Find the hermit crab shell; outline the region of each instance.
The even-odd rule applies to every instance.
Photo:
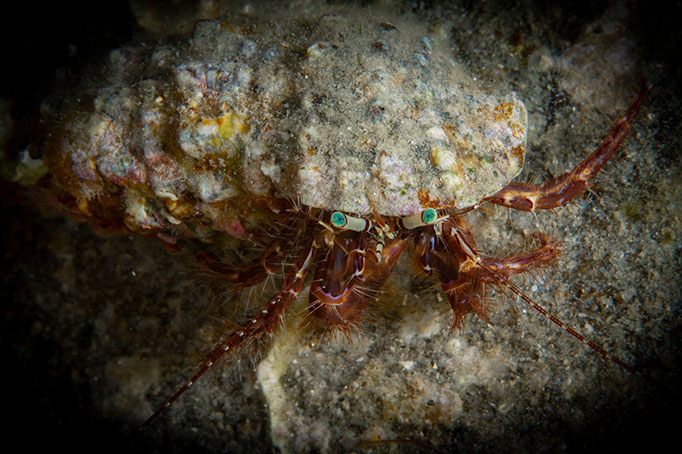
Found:
[[[499,95],[486,89],[453,58],[454,50],[444,44],[448,32],[405,18],[369,16],[361,12],[272,19],[243,16],[199,23],[186,47],[125,48],[112,52],[103,84],[85,89],[59,119],[59,132],[52,135],[47,162],[59,184],[76,199],[78,208],[89,215],[102,200],[124,212],[129,229],[164,229],[201,218],[201,225],[211,224],[211,229],[239,233],[244,219],[224,207],[248,206],[247,201],[268,198],[290,198],[308,206],[363,215],[405,216],[430,208],[469,206],[500,189],[522,170],[528,117],[524,105],[514,94]]]

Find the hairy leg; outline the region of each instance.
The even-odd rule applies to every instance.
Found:
[[[316,238],[307,249],[296,257],[293,264],[289,269],[284,278],[281,289],[258,314],[253,317],[236,330],[231,331],[219,339],[208,354],[204,358],[199,368],[191,378],[170,398],[160,407],[140,426],[141,431],[147,426],[183,394],[205,373],[219,360],[227,355],[235,352],[248,341],[258,338],[265,334],[273,333],[280,327],[283,318],[290,305],[296,298],[302,289],[307,274],[313,264],[318,247],[318,241]]]
[[[212,276],[223,282],[229,283],[234,290],[249,287],[257,284],[261,282],[271,275],[276,273],[283,259],[283,249],[281,240],[274,240],[265,252],[256,260],[250,263],[243,265],[232,265],[223,263],[210,252],[203,250],[194,255],[196,262]]]

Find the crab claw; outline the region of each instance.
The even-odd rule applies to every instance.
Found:
[[[406,246],[405,240],[395,240],[381,250],[381,254],[376,253],[380,243],[369,241],[369,237],[362,232],[353,236],[337,237],[326,256],[317,264],[314,281],[311,286],[309,307],[312,316],[327,330],[336,330],[348,334],[356,328],[362,317],[367,302],[376,299],[381,288]]]

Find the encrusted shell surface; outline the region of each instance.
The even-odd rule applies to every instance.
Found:
[[[286,196],[309,206],[368,215],[373,211],[388,216],[410,215],[429,207],[468,207],[504,186],[523,169],[528,117],[524,105],[514,94],[500,95],[488,91],[455,60],[436,27],[429,32],[428,24],[392,17],[366,17],[353,13],[293,17],[277,22],[242,16],[199,23],[186,49],[160,45],[154,48],[124,48],[112,52],[103,85],[85,90],[60,118],[59,132],[54,134],[48,147],[47,162],[59,183],[76,201],[80,210],[91,216],[105,200],[109,212],[119,210],[132,230],[167,230],[180,226],[201,237],[201,229],[226,231],[237,236],[243,230],[252,200]]]

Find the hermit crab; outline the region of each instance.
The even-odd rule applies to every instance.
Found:
[[[444,29],[389,15],[375,16],[334,12],[272,19],[250,15],[199,23],[188,46],[129,47],[113,51],[99,84],[86,83],[75,98],[48,101],[50,133],[42,145],[51,187],[62,207],[102,228],[157,236],[171,248],[180,248],[185,238],[213,244],[222,236],[234,237],[264,252],[248,263],[225,263],[207,250],[195,254],[202,267],[239,291],[273,277],[282,280],[279,289],[240,326],[222,334],[191,378],[142,425],[148,425],[220,360],[254,340],[275,333],[305,287],[309,285],[307,325],[331,336],[337,333],[350,337],[376,300],[401,255],[411,248],[421,275],[438,282],[452,309],[451,327],[461,327],[468,313],[487,319],[486,287],[502,288],[514,294],[576,338],[625,368],[631,368],[535,304],[509,278],[552,264],[560,253],[560,243],[541,234],[537,249],[503,258],[491,258],[480,250],[463,216],[487,203],[530,212],[560,207],[587,189],[624,140],[644,100],[644,88],[596,150],[572,170],[540,186],[512,181],[523,169],[527,131],[527,109],[515,94],[498,94],[494,88],[479,83],[452,55]]]

